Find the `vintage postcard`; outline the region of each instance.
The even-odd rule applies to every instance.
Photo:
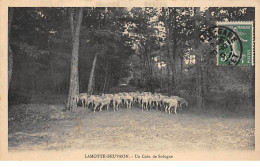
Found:
[[[258,0],[232,1],[191,1],[129,0],[125,1],[113,0],[81,0],[77,1],[57,0],[32,1],[28,0],[0,0],[0,81],[0,160],[54,160],[107,161],[145,161],[234,160],[260,160],[260,135],[259,86],[259,67],[260,14],[259,10],[260,4]]]

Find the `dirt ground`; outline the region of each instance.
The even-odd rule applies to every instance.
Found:
[[[180,111],[177,115],[171,114],[167,114],[162,111],[153,110],[149,111],[142,111],[137,107],[130,109],[123,108],[118,111],[114,112],[110,109],[107,111],[93,113],[90,109],[78,107],[75,112],[63,112],[64,105],[30,104],[26,105],[18,105],[9,107],[9,124],[8,131],[9,151],[26,150],[62,150],[81,149],[92,150],[103,149],[113,151],[156,151],[161,150],[165,151],[214,150],[254,150],[255,144],[254,136],[255,130],[255,122],[253,114],[240,114],[215,110],[198,111],[190,108]]]

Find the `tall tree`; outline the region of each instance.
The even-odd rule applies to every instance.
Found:
[[[92,65],[92,66],[89,79],[88,86],[88,94],[93,94],[95,82],[95,71],[97,62],[98,54],[100,53],[96,52],[94,58]]]
[[[196,97],[197,101],[197,105],[200,110],[203,106],[203,79],[201,63],[201,54],[198,54],[196,55],[195,56],[196,65],[195,63],[196,73],[196,91],[197,95]],[[198,49],[199,47],[200,41],[199,37],[200,31],[200,9],[199,7],[195,7],[194,10],[194,41],[195,49]]]
[[[9,87],[12,75],[13,63],[13,52],[10,45],[10,34],[13,18],[14,12],[14,8],[9,8],[8,13],[8,90],[9,88]]]
[[[92,66],[89,78],[88,87],[87,93],[89,94],[93,94],[94,93],[95,81],[95,71],[98,57],[99,53],[98,48],[96,51],[92,65]],[[99,32],[100,28],[101,18],[101,13],[97,12],[96,21],[97,19],[97,29]],[[99,39],[98,37],[96,42],[97,44],[97,49],[99,44]],[[96,9],[98,8],[94,8],[93,11],[95,10],[100,11]],[[92,17],[95,17],[95,15],[94,13]]]
[[[88,82],[88,88],[87,92],[91,94],[95,92],[94,88],[98,90],[101,93],[108,92],[108,90],[112,80],[115,79],[122,70],[115,70],[121,67],[123,62],[127,62],[127,57],[130,55],[128,51],[130,47],[128,43],[129,41],[129,37],[123,33],[126,28],[125,26],[127,21],[124,19],[128,13],[127,12],[126,8],[92,8],[89,13],[89,14],[84,16],[88,21],[86,25],[84,25],[88,30],[88,40],[92,43],[91,48],[94,52],[93,54],[94,56]],[[98,73],[100,75],[94,75]],[[96,80],[98,82],[93,82]],[[125,57],[126,59],[122,58]],[[118,58],[121,57],[121,59]],[[127,69],[127,67],[124,68]]]
[[[171,8],[162,8],[162,13],[165,30],[166,38],[166,43],[167,53],[166,55],[168,59],[167,69],[168,71],[168,95],[172,95],[173,88],[175,87],[175,77],[176,73],[175,66],[175,48],[174,44],[172,40],[173,38],[176,39],[176,38],[177,37],[173,36],[173,27],[171,23],[173,19],[174,20],[175,20],[175,16],[174,18],[170,17],[170,16],[172,12]],[[171,70],[171,78],[170,75],[170,68]]]
[[[75,99],[74,101],[75,96],[79,93],[79,82],[78,69],[79,49],[79,38],[82,21],[83,15],[83,8],[79,8],[75,9],[71,8],[69,10],[69,19],[71,28],[72,38],[72,48],[71,65],[70,82],[68,99],[67,104],[67,110],[73,110],[73,109],[75,106]]]

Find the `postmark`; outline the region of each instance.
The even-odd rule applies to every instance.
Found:
[[[212,47],[212,55],[216,55],[217,61],[217,66],[239,65],[244,66],[250,66],[254,65],[253,34],[253,22],[217,22],[217,25],[209,28],[203,32],[200,36],[201,41],[205,42],[209,42]]]

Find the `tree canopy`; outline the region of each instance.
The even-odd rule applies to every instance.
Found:
[[[180,90],[184,90],[191,94],[196,93],[196,80],[198,59],[200,62],[199,66],[202,83],[203,97],[208,97],[213,92],[221,90],[242,91],[248,95],[252,96],[252,89],[254,89],[254,67],[216,67],[216,60],[210,52],[211,48],[207,43],[199,42],[197,46],[195,41],[204,30],[215,25],[217,21],[254,21],[254,8],[217,8],[213,7],[200,9],[197,14],[193,7],[177,8],[169,7],[121,8],[101,7],[83,8],[83,15],[81,29],[79,36],[79,62],[78,66],[79,76],[79,92],[87,92],[90,76],[90,72],[93,67],[93,60],[98,53],[94,74],[94,93],[110,93],[112,88],[124,83],[145,91],[168,93],[170,95],[180,94]],[[44,92],[68,93],[71,64],[72,36],[69,15],[69,11],[73,12],[74,22],[77,17],[76,8],[14,8],[12,25],[10,31],[10,46],[13,52],[13,75],[10,85],[10,90],[33,93]]]

